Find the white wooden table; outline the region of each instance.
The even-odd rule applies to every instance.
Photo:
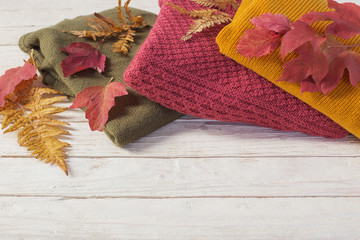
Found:
[[[28,239],[97,240],[118,239],[147,240],[229,240],[312,239],[342,239],[351,240],[360,239],[360,142],[351,135],[342,140],[332,140],[309,136],[299,133],[288,133],[245,124],[236,124],[197,119],[187,116],[122,149],[113,145],[103,133],[90,131],[83,112],[75,110],[62,113],[61,118],[71,123],[71,134],[66,140],[72,145],[68,150],[68,164],[71,176],[67,177],[58,167],[46,165],[30,157],[28,152],[17,145],[15,134],[0,135],[0,239]],[[116,7],[117,0],[64,0],[55,2],[43,0],[3,0],[0,6],[0,75],[7,69],[20,65],[27,56],[18,49],[17,42],[21,35],[56,23],[64,19]],[[158,13],[157,0],[133,0],[132,6]],[[62,106],[69,106],[69,102],[63,102]]]

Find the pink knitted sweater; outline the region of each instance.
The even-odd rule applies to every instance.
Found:
[[[341,138],[347,135],[346,131],[327,117],[250,70],[227,58],[221,54],[215,41],[217,35],[223,26],[218,26],[194,35],[191,39],[185,42],[180,40],[192,22],[192,19],[179,13],[164,2],[170,2],[188,9],[200,9],[199,5],[187,0],[159,0],[161,10],[157,20],[145,42],[141,47],[131,64],[124,74],[124,81],[137,92],[166,107],[182,113],[198,117],[225,121],[242,122],[288,131],[299,131],[307,134],[332,138]]]

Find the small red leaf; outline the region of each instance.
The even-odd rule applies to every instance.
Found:
[[[128,93],[124,84],[118,82],[114,82],[104,86],[98,86],[90,87],[86,88],[78,94],[77,94],[73,104],[69,107],[70,109],[86,107],[86,117],[89,121],[89,124],[92,131],[99,130],[97,131],[102,131],[104,127],[108,120],[108,114],[110,110],[115,104],[115,97],[127,95]]]
[[[332,19],[334,22],[327,27],[326,32],[327,33],[333,34],[342,38],[346,38],[347,39],[352,37],[360,33],[360,7],[354,3],[343,3],[341,4],[333,0],[328,0],[328,7],[335,9],[339,17]]]
[[[339,42],[333,38],[328,38],[321,48],[328,61],[330,64],[329,72],[325,78],[320,83],[319,87],[324,94],[328,93],[336,87],[340,82],[343,76],[345,69],[348,69],[351,84],[356,87],[360,80],[360,55],[357,53],[351,50],[346,46]]]
[[[284,64],[284,71],[282,77],[277,81],[297,82],[301,82],[311,76],[314,79],[315,83],[319,83],[327,74],[329,71],[329,65],[326,57],[319,48],[314,49],[314,47],[309,43],[305,44],[294,51],[300,55],[298,57]]]
[[[335,89],[340,82],[344,73],[345,67],[340,65],[342,65],[342,64],[340,59],[335,59],[330,65],[328,74],[327,75],[321,82],[317,84],[319,91],[321,91],[325,95],[329,93],[334,89]]]
[[[284,35],[281,45],[281,55],[283,59],[284,59],[287,54],[290,53],[299,47],[303,45],[308,42],[311,42],[314,48],[319,48],[322,43],[327,39],[323,36],[319,36],[315,30],[311,27],[305,23],[301,21],[297,21],[291,24],[292,29]]]
[[[104,71],[105,67],[106,56],[100,53],[97,49],[93,47],[89,44],[81,42],[76,42],[71,44],[65,48],[61,48],[59,49],[70,54],[61,64],[63,71],[64,77],[68,77],[76,73],[86,69],[92,68],[96,70],[100,73]]]
[[[329,21],[329,20],[333,21],[326,29],[326,33],[335,35],[342,38],[348,39],[360,33],[360,7],[354,3],[345,3],[341,4],[336,2],[332,0],[328,0],[328,7],[336,10],[335,11],[325,12],[315,12],[313,11],[309,13],[302,16],[300,20],[310,24],[314,23],[318,21]]]
[[[0,107],[3,107],[5,104],[5,98],[15,90],[16,86],[20,84],[22,81],[26,81],[32,79],[36,76],[36,67],[32,64],[28,62],[27,62],[23,65],[25,66],[10,69],[5,72],[5,74],[0,77]]]
[[[348,69],[350,78],[350,81],[353,86],[357,87],[360,80],[360,55],[354,51],[346,50],[339,55],[331,62],[329,74],[321,81],[321,89],[324,94],[326,94],[336,87],[340,82],[343,76],[345,69]],[[330,89],[324,91],[324,87],[329,85],[336,86]]]
[[[335,12],[337,11],[323,12],[319,12],[311,11],[308,13],[303,15],[298,19],[310,25],[316,22],[321,21],[329,21],[335,19],[339,20],[341,19],[339,15]]]
[[[273,32],[275,31],[270,31],[264,28],[257,28],[253,29],[245,30],[244,34],[238,43],[237,48],[238,52],[242,55],[249,58],[256,57],[261,57],[271,53],[273,51],[279,46],[280,42],[280,34]]]
[[[318,87],[314,81],[311,77],[308,77],[308,78],[301,82],[301,93],[306,92],[317,92],[321,91]]]
[[[254,18],[250,20],[253,25],[258,28],[264,28],[268,30],[273,31],[280,34],[284,34],[290,30],[291,30],[290,21],[285,15],[279,14],[266,13]]]

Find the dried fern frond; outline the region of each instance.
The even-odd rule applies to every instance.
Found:
[[[185,15],[189,15],[189,12],[191,11],[189,11],[184,8],[174,4],[170,2],[166,2],[165,4],[169,5],[174,9],[178,11],[180,13]]]
[[[216,9],[210,9],[192,10],[190,11],[184,8],[169,2],[165,4],[172,6],[171,7],[176,10],[181,14],[186,15],[192,18],[197,18],[190,27],[186,35],[181,38],[181,40],[186,41],[192,38],[193,34],[201,32],[205,29],[212,27],[216,24],[220,24],[227,23],[232,21],[231,17],[226,13],[220,11]],[[220,6],[225,5],[225,9],[228,4],[235,4],[237,0],[216,0],[218,1],[210,0],[191,0],[203,6],[213,7],[214,6]]]
[[[222,14],[213,15],[199,19],[195,20],[193,24],[190,27],[188,31],[185,36],[182,37],[181,40],[186,41],[192,38],[193,34],[201,32],[205,29],[208,28],[212,27],[216,24],[221,24],[225,23],[230,22],[232,21],[231,17],[228,14],[224,13],[220,13]]]
[[[180,13],[184,15],[187,15],[193,18],[201,18],[210,16],[217,13],[219,11],[215,9],[209,9],[193,10],[189,11],[182,7],[181,7],[169,2],[168,2],[165,4],[172,6],[172,8],[176,10]]]
[[[145,22],[143,16],[133,16],[129,7],[131,0],[127,0],[124,5],[124,9],[127,16],[126,17],[128,21],[125,21],[122,11],[122,1],[118,0],[117,15],[120,24],[118,24],[110,18],[107,18],[97,13],[94,14],[95,18],[88,18],[88,26],[95,30],[92,31],[70,31],[70,33],[81,38],[92,38],[95,42],[99,38],[105,39],[109,37],[117,38],[119,40],[113,44],[113,51],[122,53],[125,55],[127,54],[130,48],[130,42],[134,42],[134,37],[136,33],[135,29],[147,26],[149,25]]]
[[[59,92],[49,88],[41,88],[37,87],[29,88],[29,83],[23,86],[18,85],[16,90],[6,98],[6,102],[4,107],[0,109],[0,115],[4,116],[2,123],[2,129],[6,129],[3,134],[19,130],[18,135],[18,142],[20,146],[28,147],[26,148],[33,153],[31,155],[48,163],[56,164],[68,175],[65,158],[64,148],[69,146],[69,144],[58,140],[57,137],[67,134],[69,132],[59,127],[70,124],[50,118],[52,115],[66,111],[68,108],[51,107],[52,104],[57,103],[63,100],[66,96],[60,96],[44,97],[44,95],[48,96],[50,94],[59,94]]]
[[[190,0],[198,4],[205,7],[216,7],[222,10],[225,10],[228,5],[230,5],[235,9],[236,9],[240,6],[239,5],[236,0]]]
[[[124,8],[127,15],[127,18],[130,22],[131,20],[132,22],[133,18],[130,8],[129,10],[129,5],[131,1],[132,0],[127,0],[125,4],[124,3]],[[118,6],[121,6],[121,2],[120,5]]]
[[[88,26],[89,26],[95,30],[96,31],[70,31],[72,34],[81,38],[86,38],[90,37],[95,41],[99,38],[106,38],[112,35],[114,36],[125,31],[124,27],[117,25],[111,18],[107,18],[97,13],[94,13],[94,18],[88,18],[89,21]]]
[[[135,41],[134,36],[136,35],[136,31],[132,30],[127,30],[129,31],[125,34],[123,34],[119,37],[119,41],[118,41],[113,44],[114,52],[119,52],[124,54],[125,55],[130,51],[128,50],[132,47],[127,43],[132,42],[134,42]]]

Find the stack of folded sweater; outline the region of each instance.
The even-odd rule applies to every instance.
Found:
[[[311,10],[327,11],[327,0],[304,0],[300,2],[285,0],[243,0],[237,12],[228,7],[225,11],[235,19],[228,26],[220,25],[207,29],[185,42],[179,39],[186,33],[192,20],[172,8],[167,2],[173,3],[186,9],[201,9],[201,6],[190,0],[159,0],[161,10],[159,16],[132,8],[134,14],[143,16],[153,28],[143,28],[138,34],[128,56],[111,52],[111,42],[102,44],[99,50],[108,57],[107,68],[104,76],[90,71],[84,71],[69,78],[63,77],[60,63],[67,56],[58,49],[76,41],[91,42],[92,40],[81,39],[62,32],[64,30],[83,29],[87,21],[86,17],[81,17],[71,20],[66,20],[53,27],[25,35],[20,39],[20,46],[23,51],[35,50],[35,61],[44,78],[44,82],[63,92],[73,99],[75,95],[86,87],[106,83],[109,77],[119,76],[117,80],[127,83],[130,95],[117,99],[116,106],[110,113],[110,119],[104,130],[116,144],[122,146],[138,139],[186,114],[201,118],[213,119],[223,121],[242,122],[287,131],[298,131],[311,135],[332,138],[342,138],[350,132],[360,137],[358,125],[360,110],[356,107],[360,91],[344,82],[328,96],[317,93],[307,93],[301,94],[297,83],[276,82],[282,71],[278,54],[273,54],[269,57],[249,60],[236,52],[236,45],[245,30],[251,28],[250,19],[266,12],[282,13],[294,19]],[[116,18],[116,8],[102,13],[106,17]],[[267,64],[263,61],[270,61],[275,64]]]

